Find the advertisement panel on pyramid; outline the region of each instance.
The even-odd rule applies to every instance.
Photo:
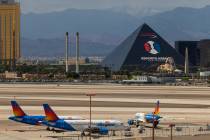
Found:
[[[150,27],[146,24],[144,24],[135,31],[124,41],[109,55],[106,57],[102,63],[103,66],[111,68],[114,71],[127,70],[132,71],[136,70],[140,70],[157,69],[158,66],[166,62],[168,58],[172,58],[177,66],[183,66],[184,64],[184,57],[181,55],[167,42],[158,34]]]

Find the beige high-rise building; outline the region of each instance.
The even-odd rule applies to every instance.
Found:
[[[14,66],[16,62],[16,60],[20,58],[20,4],[16,2],[14,1],[16,0],[0,0],[0,64],[8,64],[6,65]]]

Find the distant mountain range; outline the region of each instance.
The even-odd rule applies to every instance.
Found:
[[[66,10],[61,12],[57,12],[41,14],[30,14],[22,15],[21,23],[22,35],[22,56],[62,56],[64,53],[64,35],[67,30],[71,33],[72,40],[75,40],[75,32],[79,31],[81,35],[81,55],[86,56],[97,55],[104,56],[108,54],[119,43],[139,26],[145,22],[155,29],[160,35],[164,37],[172,44],[177,40],[197,40],[206,38],[210,38],[210,20],[209,16],[210,10],[210,6],[206,6],[206,7],[199,9],[188,8],[184,7],[175,9],[171,11],[166,12],[157,14],[152,16],[142,17],[141,18],[132,16],[124,13],[115,12],[107,10],[78,10],[74,9]],[[74,41],[71,42],[74,44]]]
[[[123,36],[128,33],[132,31],[138,25],[138,19],[134,17],[127,14],[114,12],[106,10],[82,10],[71,9],[60,12],[57,12],[41,14],[30,14],[22,15],[22,34],[24,38],[62,38],[66,31],[73,33],[80,32],[84,38],[93,39],[99,39],[99,36],[112,36],[110,37],[118,36]]]
[[[172,43],[177,40],[198,40],[203,39],[210,38],[210,17],[209,19],[210,6],[206,6],[206,7],[199,9],[190,8],[182,7],[174,9],[174,10],[162,13],[152,16],[148,17],[144,17],[144,18],[140,20],[146,22],[150,25],[156,30],[164,37]]]
[[[23,37],[22,42],[22,53],[24,57],[32,57],[30,56],[39,57],[60,57],[65,55],[65,40],[63,39],[24,39]],[[108,54],[109,53],[113,50],[115,46],[102,44],[88,41],[81,41],[80,44],[81,45],[80,49],[81,51],[80,52],[81,56],[104,56],[104,54]],[[75,42],[71,42],[70,45],[69,55],[71,56],[75,56],[76,48]]]

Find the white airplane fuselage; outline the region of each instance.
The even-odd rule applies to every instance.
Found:
[[[44,121],[43,120],[43,124],[47,125],[47,126],[61,129],[71,131],[77,131],[84,132],[90,129],[90,120],[58,120],[54,122]],[[125,128],[124,124],[117,120],[92,120],[91,123],[91,129],[97,129],[101,132],[104,131],[117,131],[124,130]]]

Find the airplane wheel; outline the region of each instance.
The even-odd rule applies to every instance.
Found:
[[[115,130],[114,132],[113,130],[113,135],[111,136],[116,136]]]
[[[85,132],[82,132],[81,135],[82,137],[85,136]]]
[[[50,131],[50,127],[47,127],[46,130],[49,131]]]

